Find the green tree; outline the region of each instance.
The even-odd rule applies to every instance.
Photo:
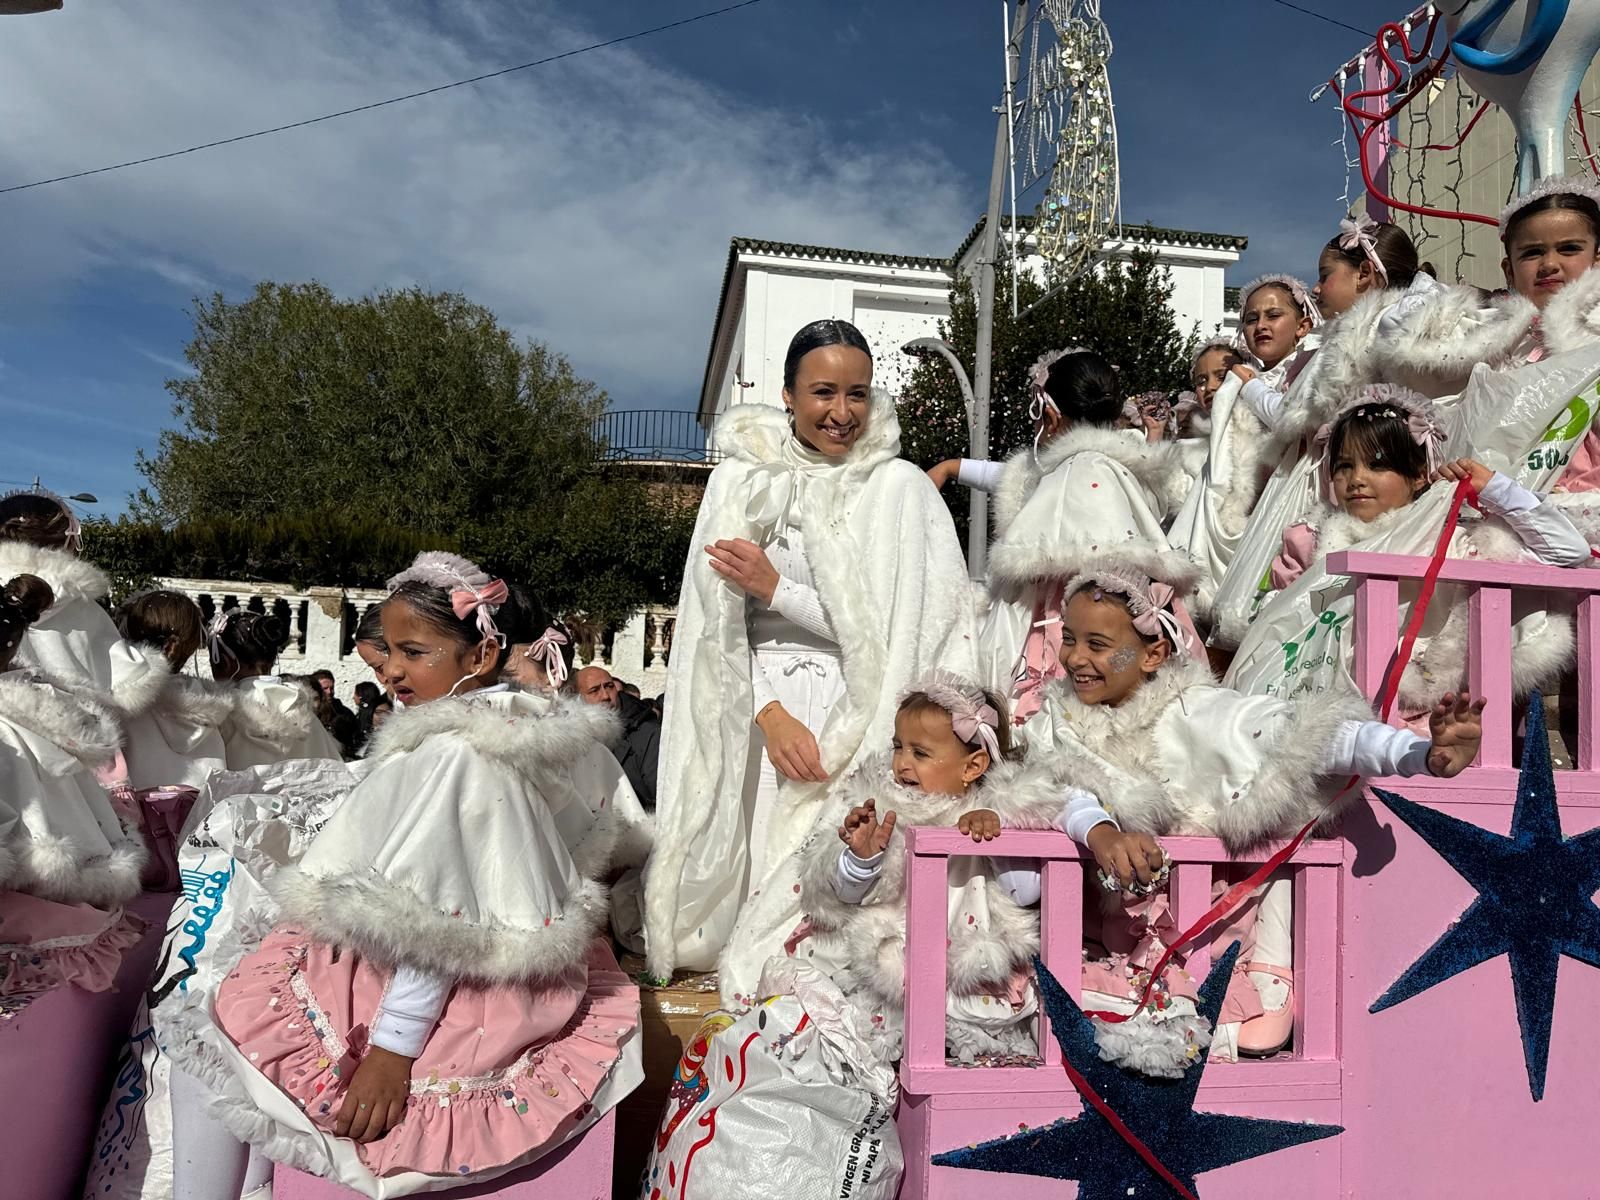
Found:
[[[602,621],[618,621],[645,602],[669,598],[677,567],[665,582],[656,559],[685,555],[688,535],[675,505],[660,502],[631,476],[596,473],[595,421],[606,411],[606,394],[574,373],[566,358],[536,342],[520,343],[484,308],[457,294],[406,289],[346,301],[320,284],[262,283],[248,299],[232,303],[220,294],[196,302],[194,337],[184,352],[194,374],[167,382],[179,427],[163,432],[156,454],[138,459],[148,484],[134,496],[132,529],[95,531],[120,556],[150,545],[144,526],[169,530],[165,569],[182,574],[372,585],[402,566],[420,544],[459,549],[538,589],[554,607],[577,608]],[[598,524],[604,513],[624,522],[622,537]],[[131,561],[117,568],[128,579],[139,575]]]
[[[1003,246],[996,270],[990,438],[991,458],[1002,458],[1031,442],[1029,368],[1043,353],[1073,345],[1099,352],[1117,367],[1125,396],[1154,390],[1175,391],[1185,387],[1198,331],[1180,332],[1169,304],[1172,288],[1170,277],[1150,252],[1136,251],[1130,262],[1106,262],[1101,270],[1084,274],[1045,300],[1046,287],[1025,271],[1016,277],[1019,317],[1013,317],[1010,300],[1016,264]],[[945,360],[932,356],[917,361],[901,391],[899,406],[904,456],[924,466],[967,454],[967,425],[959,385]],[[950,290],[951,316],[940,325],[940,336],[949,342],[970,375],[974,372],[977,316],[973,280],[960,275]],[[965,495],[949,497],[959,520],[967,509]]]

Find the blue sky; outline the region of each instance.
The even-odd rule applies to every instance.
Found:
[[[768,0],[747,10],[609,50],[316,127],[0,198],[0,479],[96,492],[113,513],[140,482],[133,460],[172,420],[163,381],[181,370],[195,293],[245,294],[258,279],[321,279],[344,294],[412,284],[466,291],[520,332],[551,342],[625,408],[689,407],[697,394],[729,237],[735,234],[942,256],[955,247],[984,205],[999,76],[1000,4],[985,0]],[[179,148],[476,74],[706,10],[715,0],[617,0],[605,5],[288,0],[271,5],[175,0],[127,8],[70,0],[62,13],[0,20],[0,186]],[[1116,48],[1111,70],[1121,135],[1125,220],[1249,235],[1252,245],[1233,282],[1272,268],[1311,273],[1317,249],[1337,225],[1343,181],[1333,104],[1309,105],[1306,92],[1364,44],[1361,36],[1265,0],[1103,0]],[[1380,0],[1294,0],[1365,30],[1406,11]]]

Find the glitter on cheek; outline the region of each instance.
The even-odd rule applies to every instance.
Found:
[[[1138,659],[1137,651],[1132,646],[1124,646],[1113,652],[1108,659],[1108,665],[1112,671],[1120,673],[1132,667]]]

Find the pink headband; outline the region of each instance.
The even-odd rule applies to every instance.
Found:
[[[1080,576],[1069,585],[1063,597],[1064,601],[1091,587],[1097,592],[1119,595],[1125,599],[1135,630],[1145,637],[1166,637],[1175,653],[1198,656],[1200,647],[1174,611],[1179,595],[1170,584],[1114,567],[1102,567]]]
[[[454,589],[450,593],[452,609],[459,620],[464,620],[476,610],[476,624],[485,639],[494,641],[502,648],[505,644],[505,637],[498,629],[493,619],[493,614],[508,598],[508,589],[503,580],[494,579],[481,586],[474,586],[462,579],[462,586]]]
[[[560,648],[570,643],[567,635],[554,626],[549,626],[525,653],[527,658],[541,664],[552,686],[558,690],[565,682],[569,673]]]
[[[998,712],[977,687],[949,672],[935,672],[913,687],[907,694],[921,693],[950,714],[953,733],[965,744],[979,743],[989,755],[992,765],[1002,761],[997,732],[1000,720]]]
[[[1241,326],[1236,338],[1236,345],[1242,345],[1243,331],[1242,318],[1254,293],[1264,287],[1275,286],[1286,291],[1305,317],[1310,320],[1314,329],[1323,324],[1320,308],[1313,300],[1307,286],[1298,278],[1284,274],[1269,274],[1253,280],[1240,289],[1240,310]]]
[[[1446,433],[1438,423],[1433,402],[1421,394],[1396,384],[1378,383],[1365,386],[1353,400],[1341,408],[1330,422],[1321,426],[1313,437],[1313,448],[1320,457],[1319,475],[1327,502],[1336,508],[1339,502],[1332,483],[1332,465],[1328,452],[1332,432],[1343,420],[1360,412],[1392,419],[1404,419],[1410,436],[1424,451],[1427,476],[1431,478],[1442,463]]]
[[[1377,254],[1373,232],[1379,226],[1366,212],[1359,212],[1354,219],[1347,218],[1340,223],[1339,247],[1346,251],[1360,249],[1371,263],[1377,276],[1385,286],[1389,285],[1387,271]]]

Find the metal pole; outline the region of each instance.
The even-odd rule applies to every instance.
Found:
[[[971,453],[975,459],[987,459],[989,452],[989,423],[992,376],[993,312],[1000,218],[1009,166],[1010,122],[1010,94],[1020,58],[1020,42],[1028,22],[1029,0],[1019,0],[1010,28],[1006,32],[1006,95],[998,110],[998,120],[985,225],[979,241],[977,264],[977,318]],[[985,579],[988,535],[988,495],[975,488],[971,493],[968,555],[969,575],[975,580]],[[1003,14],[1010,7],[1002,0]]]

